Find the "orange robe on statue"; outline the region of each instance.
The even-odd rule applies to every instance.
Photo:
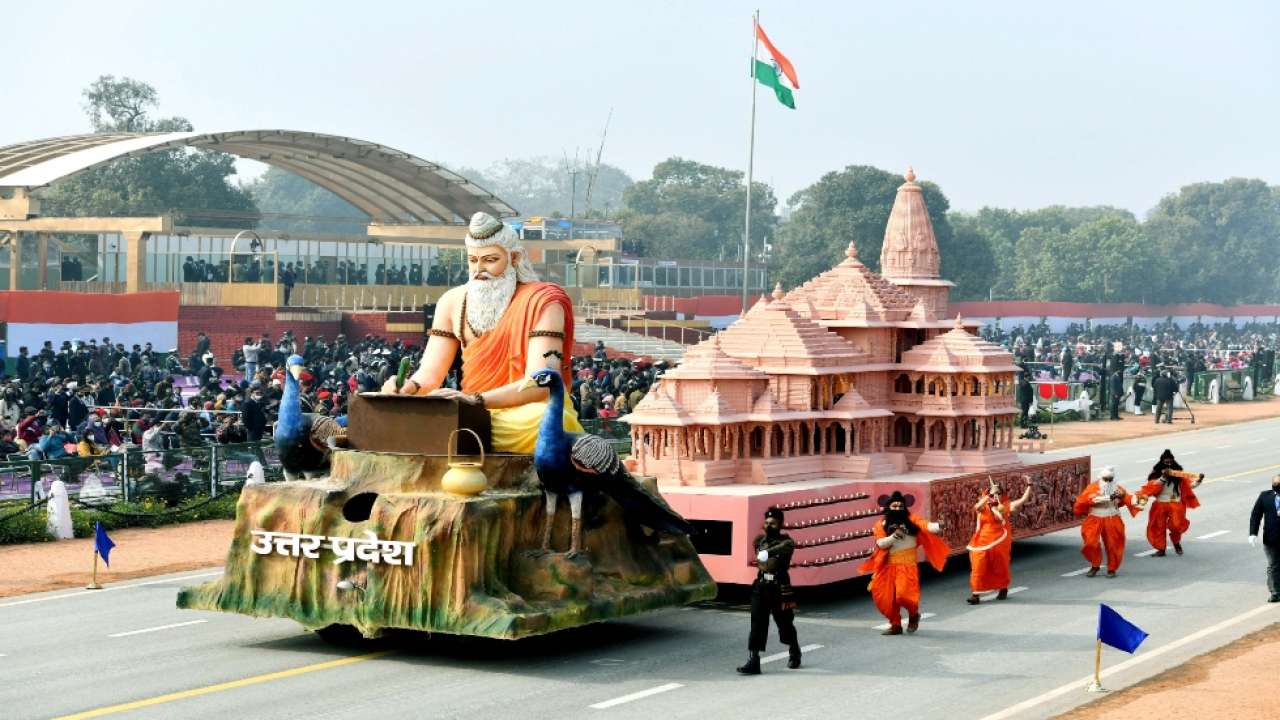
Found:
[[[906,610],[909,615],[919,615],[920,593],[917,550],[923,550],[927,560],[938,572],[943,569],[950,550],[945,541],[928,530],[928,521],[922,517],[912,514],[909,519],[919,530],[915,536],[917,547],[901,550],[876,547],[873,556],[860,566],[859,571],[873,575],[868,587],[877,608],[889,621],[892,626],[901,626],[901,611]],[[875,541],[887,537],[882,519],[874,525],[873,532]]]
[[[1184,476],[1179,479],[1179,497],[1166,501],[1157,499],[1165,485],[1160,478],[1150,480],[1137,492],[1137,496],[1153,498],[1148,514],[1147,538],[1151,546],[1158,551],[1164,551],[1169,541],[1179,546],[1182,536],[1191,527],[1187,515],[1187,510],[1197,508],[1201,505],[1191,486],[1193,481],[1188,477]]]
[[[1011,503],[1006,499],[999,504],[998,514],[988,501],[977,513],[977,527],[967,546],[970,555],[971,571],[970,583],[973,594],[987,591],[1007,589],[1011,582],[1011,550],[1013,540],[1011,522]]]
[[[574,319],[571,299],[560,286],[549,282],[519,283],[507,308],[495,328],[470,342],[462,349],[462,392],[483,392],[515,382],[526,376],[529,335],[546,309],[553,305],[561,305],[565,319],[564,326],[563,357],[560,369],[562,380],[571,378],[571,355],[574,339]],[[529,454],[533,452],[539,424],[547,408],[547,402],[535,402],[515,407],[490,410],[493,448],[498,452]],[[564,429],[571,432],[583,432],[572,404],[566,397],[564,412]]]
[[[1073,510],[1076,515],[1085,517],[1081,530],[1083,543],[1081,552],[1092,568],[1101,567],[1104,546],[1106,551],[1107,571],[1115,573],[1123,562],[1126,532],[1123,519],[1118,511],[1120,507],[1127,508],[1132,516],[1136,516],[1139,511],[1132,496],[1119,485],[1114,486],[1124,494],[1118,505],[1100,506],[1093,504],[1093,499],[1101,493],[1101,483],[1095,482],[1088,485],[1074,501]]]

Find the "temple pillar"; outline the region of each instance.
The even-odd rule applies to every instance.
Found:
[[[916,442],[916,422],[912,419],[909,423],[909,438],[908,447],[914,447]]]
[[[827,426],[820,426],[815,422],[813,435],[815,443],[813,450],[814,450],[813,454],[818,455],[823,454],[824,436],[827,430]]]
[[[772,440],[774,436],[774,428],[770,425],[763,426],[763,451],[765,459],[770,459],[772,456]]]
[[[845,456],[850,457],[853,453],[853,425],[852,421],[847,423],[844,423],[842,428],[844,431],[846,436],[845,451]]]

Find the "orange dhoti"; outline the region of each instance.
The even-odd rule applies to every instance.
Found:
[[[990,504],[984,504],[978,514],[977,528],[968,545],[971,568],[971,589],[974,594],[987,591],[1007,589],[1011,582],[1011,565],[1012,535],[1008,530],[1007,520],[1011,512],[1010,503],[1002,502],[996,513]]]
[[[1187,518],[1186,505],[1180,501],[1157,501],[1152,502],[1148,512],[1149,518],[1147,529],[1147,538],[1151,546],[1157,550],[1164,551],[1168,540],[1176,545],[1180,544],[1182,536],[1189,528],[1190,524]]]
[[[1118,515],[1103,517],[1089,515],[1084,520],[1081,531],[1083,540],[1082,554],[1093,568],[1101,567],[1104,546],[1106,551],[1107,571],[1116,572],[1122,564],[1125,543],[1125,528],[1123,519]]]
[[[889,621],[892,626],[900,626],[902,622],[901,611],[905,609],[909,616],[919,614],[920,591],[918,565],[916,548],[911,548],[892,552],[885,563],[876,571],[868,587],[877,608]]]
[[[571,381],[571,353],[574,341],[572,303],[563,288],[550,282],[519,283],[505,313],[495,328],[462,347],[462,391],[470,393],[485,392],[521,380],[527,372],[528,339],[548,306],[559,305],[565,317],[563,349],[560,372],[567,387]],[[531,454],[535,447],[538,429],[548,406],[548,402],[540,401],[517,406],[490,410],[493,451],[520,454]],[[565,401],[563,413],[563,428],[569,432],[583,432],[572,403]]]

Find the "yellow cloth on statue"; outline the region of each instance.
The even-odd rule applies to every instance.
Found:
[[[518,454],[533,454],[540,425],[548,407],[548,402],[534,402],[519,406],[490,410],[492,446],[495,452]],[[584,429],[579,422],[573,404],[565,399],[563,417],[563,427],[565,431],[581,433]]]

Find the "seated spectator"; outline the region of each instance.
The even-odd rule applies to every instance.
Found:
[[[0,457],[7,457],[11,455],[19,453],[20,449],[18,445],[15,441],[14,431],[10,430],[5,430],[0,435]]]

